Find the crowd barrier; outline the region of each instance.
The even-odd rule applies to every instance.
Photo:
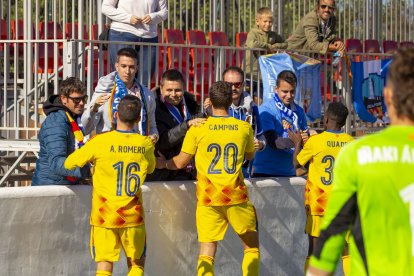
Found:
[[[64,275],[94,275],[95,265],[89,254],[89,217],[91,201],[91,186],[40,186],[32,187],[0,188],[0,216],[2,220],[2,228],[0,232],[0,260],[1,274],[12,276],[17,275],[49,276]],[[194,182],[188,182],[147,183],[142,187],[147,229],[147,244],[146,275],[195,275],[197,263],[198,247],[195,220],[196,199]],[[289,178],[258,179],[251,182],[247,181],[250,199],[256,207],[259,224],[261,259],[260,275],[302,275],[304,259],[307,253],[307,237],[304,233],[305,217],[303,198],[305,179],[297,177]],[[225,238],[219,245],[215,263],[216,275],[241,275],[241,264],[243,256],[242,245],[230,226]],[[127,271],[125,259],[115,265],[114,275],[126,275]]]

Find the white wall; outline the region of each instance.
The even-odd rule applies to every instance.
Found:
[[[89,216],[91,201],[91,186],[44,186],[38,187],[0,188],[0,275],[94,275],[95,265],[89,254]],[[144,203],[146,216],[147,248],[146,275],[195,275],[198,253],[198,248],[195,221],[195,184],[191,182],[183,182],[154,183],[148,182],[143,188]],[[304,233],[305,216],[303,198],[305,180],[301,178],[276,178],[272,180],[248,181],[250,199],[255,206],[258,213],[261,257],[261,275],[301,275],[305,256],[307,252],[307,239]],[[229,226],[229,230],[219,247],[215,263],[216,275],[241,275],[242,248],[238,238]],[[115,265],[114,275],[126,275],[126,262],[122,259]]]

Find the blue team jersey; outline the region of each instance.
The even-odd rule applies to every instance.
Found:
[[[297,117],[297,121],[295,124],[292,119],[281,112],[276,106],[274,100],[269,100],[261,105],[259,108],[260,114],[260,121],[264,132],[271,130],[276,131],[277,136],[287,138],[287,130],[289,128],[300,131],[305,131],[308,129],[306,115],[304,111],[300,106],[293,104],[293,110]],[[269,144],[263,151],[256,153],[253,164],[254,169],[254,173],[267,174],[277,176],[295,176],[296,174],[293,164],[293,149],[283,150],[270,148]]]

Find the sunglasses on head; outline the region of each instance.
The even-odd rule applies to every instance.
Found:
[[[232,86],[233,86],[238,89],[239,88],[242,86],[243,82],[226,82],[229,84]]]
[[[86,94],[85,96],[79,97],[74,97],[66,96],[67,98],[72,100],[74,103],[75,104],[79,104],[82,100],[85,105],[88,99],[88,97]]]
[[[329,10],[334,11],[335,9],[335,7],[327,5],[320,5],[320,8],[324,10],[324,9],[328,8]]]

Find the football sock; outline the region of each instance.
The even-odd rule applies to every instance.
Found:
[[[205,255],[199,255],[197,270],[197,275],[200,276],[214,276],[214,257],[209,256]]]
[[[346,256],[342,256],[342,262],[344,275],[346,276],[350,275],[350,256],[348,255],[344,255]]]
[[[259,275],[259,274],[260,253],[258,248],[249,248],[251,249],[246,249],[244,252],[244,256],[242,264],[242,268],[243,276],[254,276]]]
[[[111,276],[112,274],[112,272],[101,270],[97,270],[96,272],[96,276]]]
[[[136,265],[132,265],[129,269],[127,276],[143,276],[144,274],[144,267]]]

